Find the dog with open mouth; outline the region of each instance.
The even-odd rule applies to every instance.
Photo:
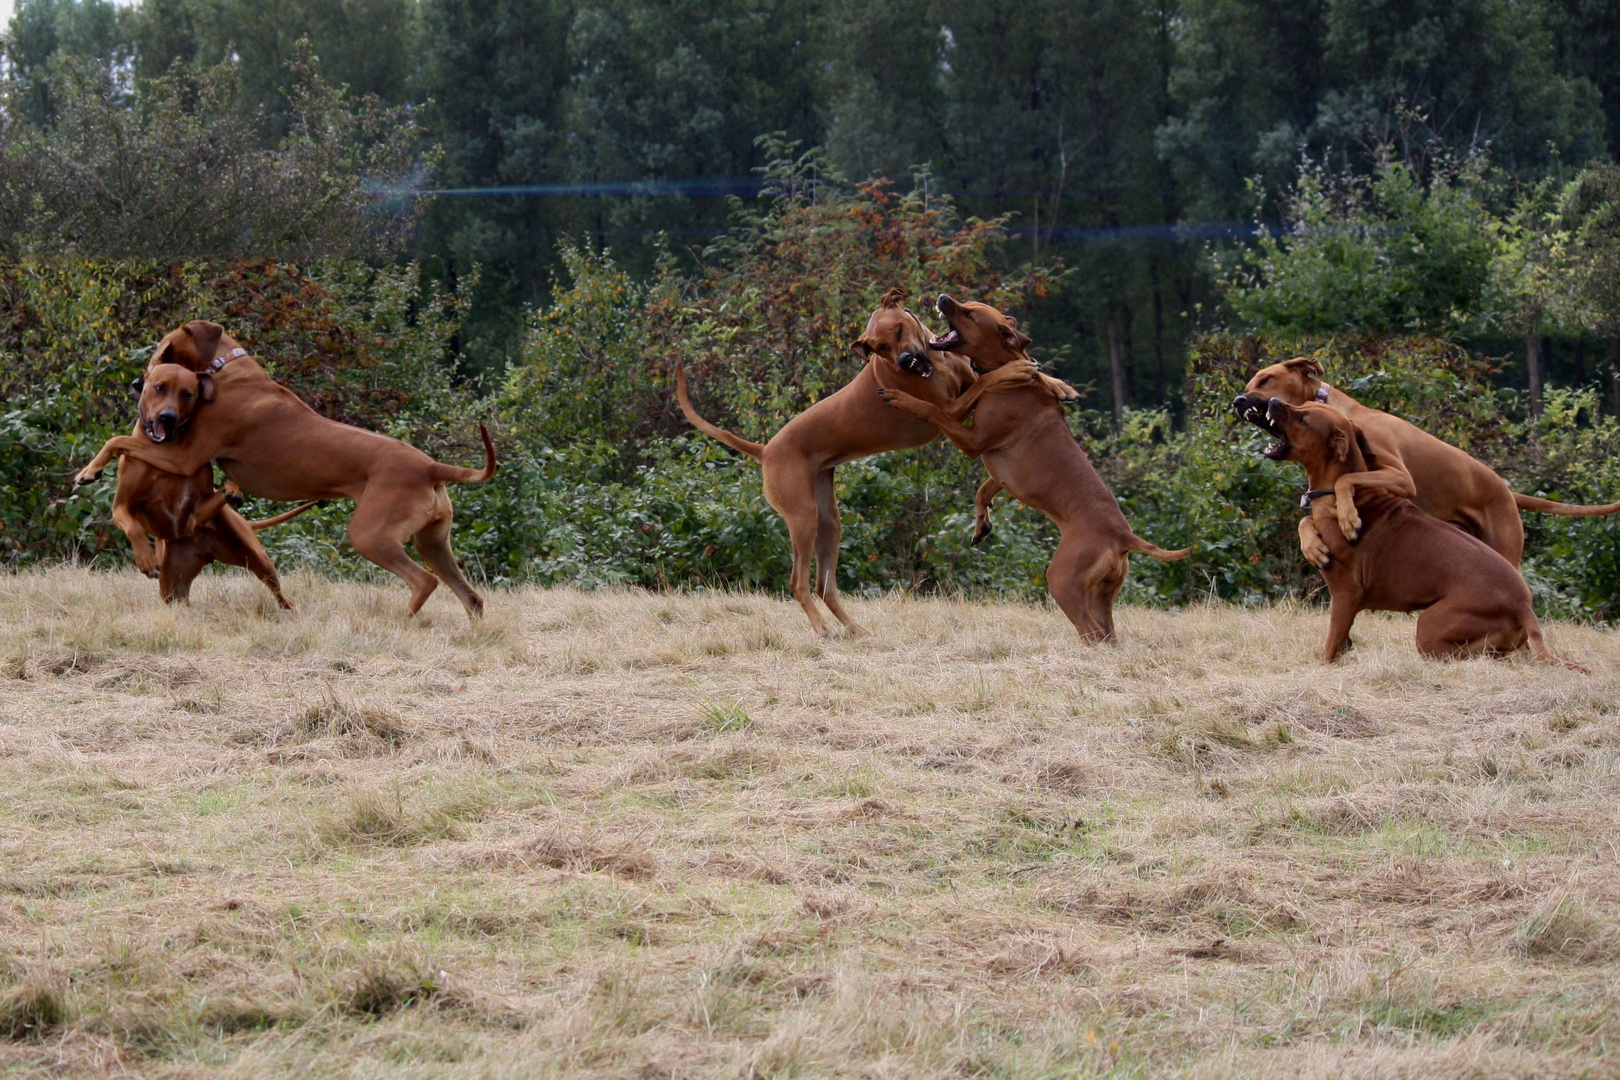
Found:
[[[1362,610],[1421,612],[1415,632],[1420,654],[1437,659],[1506,654],[1528,647],[1541,661],[1581,672],[1587,670],[1551,653],[1533,609],[1531,592],[1518,571],[1484,541],[1422,511],[1412,500],[1374,487],[1357,489],[1359,533],[1352,539],[1341,530],[1342,508],[1335,506],[1342,477],[1377,470],[1379,462],[1365,435],[1354,422],[1328,405],[1312,402],[1297,407],[1273,398],[1265,407],[1265,426],[1278,437],[1264,452],[1272,460],[1298,462],[1306,472],[1308,488],[1302,501],[1331,556],[1321,569],[1331,594],[1330,628],[1320,658],[1324,664],[1335,662],[1345,648],[1355,616]]]
[[[1042,386],[1026,380],[979,399],[972,428],[933,404],[894,387],[877,391],[890,406],[933,424],[969,457],[982,459],[991,475],[975,498],[981,519],[987,523],[989,503],[1002,488],[1052,520],[1060,530],[1060,542],[1047,568],[1047,590],[1087,644],[1114,639],[1112,604],[1124,581],[1133,550],[1166,562],[1186,558],[1192,549],[1165,550],[1136,535],[1112,495],[1069,428],[1061,403]],[[936,307],[950,329],[929,344],[965,355],[988,381],[1008,370],[1032,363],[1026,351],[1031,341],[1012,318],[983,303],[961,303],[941,294]],[[976,530],[976,541],[989,529]]]
[[[1568,504],[1516,493],[1489,466],[1395,415],[1366,406],[1325,380],[1322,363],[1314,357],[1296,357],[1257,370],[1232,405],[1239,418],[1277,435],[1268,425],[1266,406],[1274,399],[1295,406],[1311,403],[1323,404],[1346,416],[1363,432],[1380,465],[1365,474],[1347,474],[1339,479],[1340,530],[1353,540],[1358,531],[1356,492],[1368,488],[1413,500],[1420,509],[1477,537],[1515,566],[1521,562],[1524,544],[1523,511],[1583,517],[1620,513],[1620,502],[1603,505]],[[1300,522],[1300,549],[1306,560],[1321,567],[1329,552],[1309,517]]]
[[[264,521],[249,521],[226,503],[241,494],[232,483],[217,491],[211,462],[187,477],[167,472],[134,458],[121,458],[112,511],[113,521],[129,539],[138,570],[158,579],[161,597],[168,603],[187,603],[194,580],[211,561],[246,568],[263,582],[284,612],[295,610],[282,591],[276,569],[255,534],[295,517],[316,505],[313,501]],[[177,364],[156,364],[130,385],[140,398],[135,436],[159,446],[183,441],[197,410],[213,397],[213,382]]]
[[[883,388],[900,388],[963,417],[989,390],[1041,380],[1048,394],[1074,396],[1073,388],[1042,375],[1031,362],[984,379],[977,379],[967,358],[931,346],[932,334],[904,304],[904,291],[896,287],[886,292],[851,347],[867,363],[850,383],[801,412],[764,444],[748,441],[705,420],[691,404],[683,365],[675,366],[677,399],[684,416],[698,430],[762,464],[765,497],[787,523],[792,547],[791,588],[817,634],[830,632],[815,604],[817,596],[850,636],[866,632],[842,605],[836,580],[842,524],[834,487],[834,470],[841,464],[878,453],[919,447],[939,437],[935,426],[885,408],[875,392]]]

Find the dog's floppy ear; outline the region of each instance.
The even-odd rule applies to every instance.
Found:
[[[859,354],[864,359],[868,358],[873,350],[863,337],[851,342],[851,348]]]
[[[884,309],[891,309],[901,306],[906,296],[906,290],[902,287],[897,286],[888,290],[882,297],[880,301],[880,307]]]
[[[1283,366],[1303,375],[1319,377],[1325,372],[1321,363],[1315,357],[1297,357],[1282,362]]]
[[[201,375],[198,380],[200,401],[205,403],[214,401],[216,394],[216,386],[213,378],[208,375]]]
[[[1348,460],[1350,442],[1349,438],[1342,429],[1334,426],[1328,437],[1328,449],[1332,460],[1336,462],[1344,462]]]
[[[129,385],[131,390],[137,397],[141,395],[144,389],[144,375],[138,375],[133,379]]]
[[[1033,340],[1027,335],[1017,329],[1015,323],[1014,325],[1001,327],[1001,334],[1005,345],[1010,349],[1022,352]]]
[[[1374,471],[1378,469],[1377,456],[1370,447],[1362,430],[1358,426],[1355,430],[1357,444],[1365,461],[1367,471]]]
[[[203,320],[197,320],[185,324],[184,328],[191,337],[199,353],[202,364],[206,367],[217,356],[224,330],[219,324]]]

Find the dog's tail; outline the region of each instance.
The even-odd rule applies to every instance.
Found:
[[[1584,517],[1604,516],[1620,512],[1620,502],[1600,505],[1584,505],[1563,503],[1525,495],[1514,492],[1513,497],[1519,510],[1567,516]]]
[[[1129,549],[1142,552],[1160,561],[1178,561],[1189,556],[1192,550],[1191,546],[1180,549],[1170,550],[1164,549],[1136,535],[1132,532],[1125,543]]]
[[[716,426],[702,418],[696,411],[689,398],[683,364],[676,362],[676,375],[677,399],[683,414],[694,427],[731,448],[758,460],[762,459],[764,446],[741,438]]]
[[[455,466],[434,462],[433,471],[434,482],[479,483],[487,481],[495,474],[497,466],[496,452],[486,427],[480,422],[479,431],[485,452],[486,463],[482,470]]]
[[[1554,655],[1546,642],[1539,621],[1532,610],[1527,610],[1523,618],[1529,646],[1538,659],[1549,664],[1585,674],[1590,674],[1589,669]]]
[[[284,523],[323,503],[324,500],[307,502],[295,508],[276,515],[268,519],[247,521],[250,527],[256,533]]]

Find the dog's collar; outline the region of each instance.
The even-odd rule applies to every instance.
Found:
[[[1326,496],[1335,494],[1334,489],[1312,489],[1307,491],[1301,496],[1300,503],[1301,509],[1310,510],[1315,499]]]
[[[1325,382],[1320,384],[1314,396],[1314,401],[1318,403],[1327,403],[1332,387]]]
[[[209,363],[209,372],[218,372],[231,361],[247,354],[247,350],[237,346],[225,355],[216,357]]]

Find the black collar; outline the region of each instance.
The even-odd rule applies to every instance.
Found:
[[[1301,496],[1300,503],[1301,508],[1307,510],[1311,509],[1313,501],[1318,498],[1335,494],[1334,489],[1312,489],[1307,491]]]

